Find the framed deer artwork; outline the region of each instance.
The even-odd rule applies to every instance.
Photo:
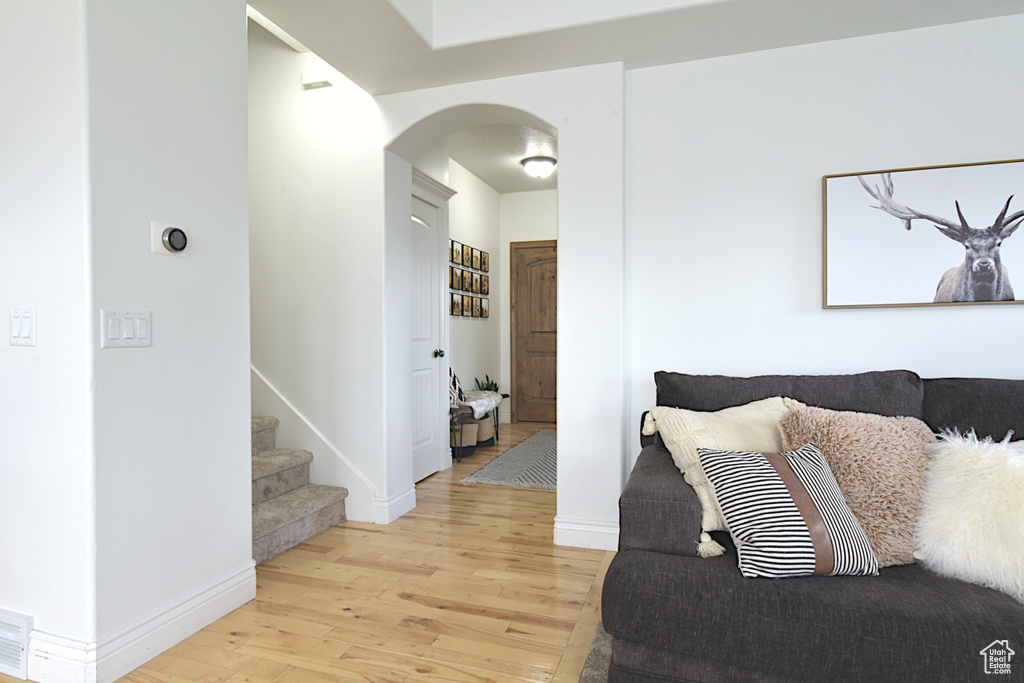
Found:
[[[1024,301],[1024,229],[1018,238],[1013,235],[1024,221],[1024,159],[979,163],[842,174],[824,176],[823,302],[825,308],[1013,303]],[[1014,277],[1020,286],[1016,295],[1011,282]]]

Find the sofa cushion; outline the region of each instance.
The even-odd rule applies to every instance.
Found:
[[[695,411],[657,406],[651,409],[644,434],[656,430],[672,455],[674,461],[688,484],[694,488],[703,508],[702,531],[725,530],[725,525],[710,495],[697,453],[698,447],[768,451],[780,451],[783,444],[777,421],[785,412],[803,404],[787,399],[774,397],[712,412]]]
[[[924,414],[921,418],[935,431],[956,430],[964,434],[973,430],[979,438],[990,437],[996,440],[1002,440],[1010,429],[1014,431],[1013,440],[1024,439],[1024,380],[973,378],[938,378],[924,380]]]
[[[986,681],[980,651],[994,641],[1008,639],[1012,645],[1024,643],[1024,606],[996,591],[935,574],[918,564],[888,567],[874,577],[804,577],[775,581],[745,579],[736,568],[736,552],[730,546],[724,556],[706,559],[633,550],[618,553],[609,567],[602,590],[603,627],[615,638],[612,657],[613,665],[647,672],[647,680],[665,679],[746,683],[750,681]],[[634,645],[634,657],[625,659],[619,639]]]
[[[743,576],[750,578],[777,578],[816,575],[877,575],[877,560],[866,535],[845,501],[821,451],[811,443],[796,450],[780,453],[765,453],[750,451],[728,451],[699,448],[698,453],[713,495],[738,550],[738,563]]]
[[[1024,604],[1024,443],[999,443],[970,436],[946,435],[933,447],[922,495],[922,509],[916,537],[918,548],[915,554],[926,567],[943,574],[1004,591]]]
[[[714,375],[692,375],[661,371],[655,373],[658,405],[702,411],[713,411],[773,396],[786,396],[809,405],[839,410],[874,413],[889,416],[923,417],[923,394],[922,381],[917,374],[904,370],[894,370],[846,375],[769,375],[750,377],[734,377]]]
[[[805,407],[788,412],[780,418],[780,427],[786,448],[796,448],[811,441],[820,448],[848,504],[867,535],[881,567],[914,562],[913,535],[920,507],[920,493],[923,482],[929,444],[935,441],[934,435],[925,423],[915,418],[903,417],[885,417],[873,414]]]

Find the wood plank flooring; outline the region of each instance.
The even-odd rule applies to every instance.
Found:
[[[208,683],[222,680],[231,683],[309,683],[353,680],[410,683],[430,681],[549,681],[561,683],[578,681],[599,617],[600,586],[613,553],[554,546],[555,492],[461,483],[462,479],[539,429],[551,429],[552,424],[501,424],[501,440],[495,447],[481,448],[463,462],[416,485],[417,508],[389,526],[345,522],[258,566],[257,598],[120,679],[134,683]]]

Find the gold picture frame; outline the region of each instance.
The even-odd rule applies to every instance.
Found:
[[[1021,303],[1024,293],[1024,237],[1011,238],[1024,219],[1024,160],[1010,160],[826,175],[822,180],[823,216],[822,299],[824,308],[850,308]],[[1021,289],[1014,293],[1011,281],[1015,276]]]

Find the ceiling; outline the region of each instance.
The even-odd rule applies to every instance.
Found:
[[[500,193],[555,189],[557,185],[557,169],[549,178],[541,179],[528,176],[520,163],[522,159],[532,156],[550,156],[557,159],[557,142],[553,137],[536,129],[505,124],[488,124],[469,128],[456,132],[448,138],[449,156]]]
[[[377,95],[520,74],[608,62],[622,62],[627,69],[660,65],[811,43],[1024,13],[1024,0],[248,0],[251,7],[293,38],[293,47],[310,49],[370,94]],[[520,191],[501,178],[499,165],[507,172],[515,147],[530,131],[468,130],[449,140],[453,158],[501,192]]]

